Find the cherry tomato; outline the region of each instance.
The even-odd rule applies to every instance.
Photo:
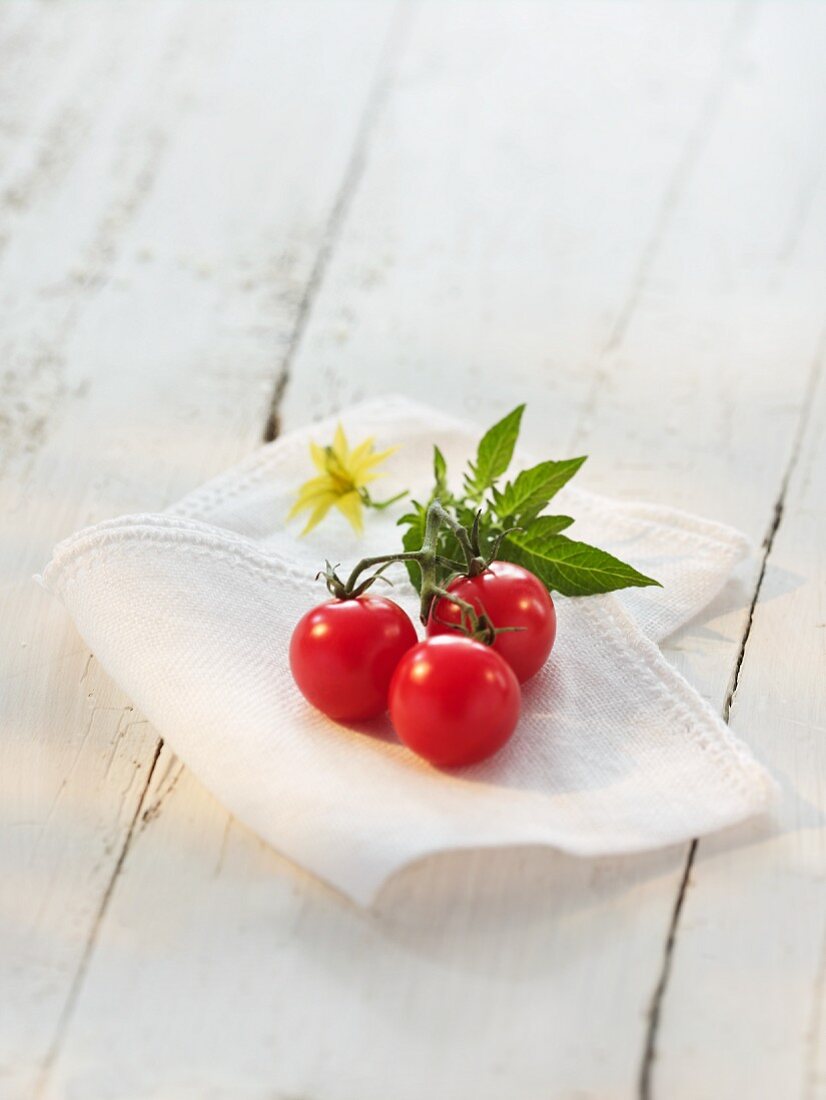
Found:
[[[516,726],[520,712],[521,694],[517,680],[509,665],[490,647],[462,636],[453,634],[425,640],[409,650],[401,660],[391,682],[389,700],[391,720],[401,741],[415,752],[437,766],[450,767],[475,763],[495,753],[508,741]]]
[[[294,629],[290,645],[290,666],[297,686],[308,701],[331,718],[342,721],[362,720],[380,715],[387,709],[388,689],[393,674],[401,658],[417,641],[416,631],[409,617],[396,603],[381,597],[363,596],[353,599],[327,601],[305,614]]]
[[[556,615],[553,602],[544,584],[531,572],[518,565],[502,561],[493,561],[487,570],[473,578],[461,577],[448,584],[448,591],[472,605],[479,615],[484,612],[494,627],[516,627],[520,629],[497,634],[491,647],[507,661],[520,681],[525,681],[540,669],[550,654],[556,635]],[[434,604],[427,627],[428,637],[454,632],[462,620],[461,609],[443,598]]]

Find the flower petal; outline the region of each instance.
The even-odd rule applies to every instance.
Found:
[[[322,474],[326,472],[327,466],[327,456],[325,448],[316,443],[311,441],[309,445],[311,455],[313,462],[317,468]]]
[[[334,483],[330,477],[326,476],[310,479],[301,486],[296,500],[286,518],[291,519],[300,512],[316,505],[322,497],[329,495],[334,499],[336,495]]]
[[[351,451],[349,458],[349,465],[352,469],[359,464],[364,458],[368,457],[373,448],[375,439],[371,436],[360,443]]]
[[[384,475],[374,469],[398,448],[392,447],[380,452],[374,452],[375,437],[365,438],[351,450],[343,426],[338,422],[332,445],[326,447],[310,440],[309,447],[312,460],[319,474],[305,482],[298,490],[297,498],[288,515],[288,520],[301,512],[311,511],[310,518],[302,534],[306,533],[316,526],[333,505],[337,506],[359,534],[363,529],[363,501],[359,491],[369,483]]]
[[[358,462],[359,469],[369,469],[384,461],[398,449],[397,447],[392,447],[383,451],[370,453]]]
[[[347,466],[349,455],[349,448],[346,436],[343,427],[339,421],[336,430],[333,445],[333,450],[336,457],[343,466]]]
[[[358,492],[352,491],[340,496],[336,501],[336,505],[349,521],[356,532],[360,534],[363,530],[362,502]]]
[[[337,499],[334,493],[330,493],[321,499],[316,505],[301,533],[302,537],[310,532],[324,517]]]

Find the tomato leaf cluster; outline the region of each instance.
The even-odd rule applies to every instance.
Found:
[[[512,479],[501,483],[511,464],[525,406],[519,405],[485,432],[463,477],[461,494],[450,491],[446,459],[438,447],[434,447],[433,488],[427,503],[411,501],[411,508],[398,522],[404,528],[402,539],[405,550],[417,550],[424,539],[427,506],[436,499],[465,527],[471,530],[478,514],[478,552],[486,558],[499,540],[497,557],[521,565],[537,575],[550,590],[569,596],[587,596],[628,587],[652,586],[660,583],[602,549],[569,538],[564,532],[574,522],[570,516],[545,513],[553,498],[584,464],[585,456],[561,460],[547,460],[517,473]],[[461,569],[462,551],[455,534],[446,528],[439,534],[439,555],[457,563],[457,571]],[[419,589],[421,578],[417,563],[406,563],[412,583]]]

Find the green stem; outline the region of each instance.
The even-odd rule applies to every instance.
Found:
[[[387,508],[409,494],[409,490],[404,490],[390,498],[382,501],[378,501],[374,500],[367,489],[362,489],[360,493],[361,498],[366,507],[370,507],[376,510],[382,510]]]
[[[458,606],[463,615],[462,625],[468,634],[475,634],[479,626],[479,618],[474,606],[438,585],[433,585],[428,614],[429,619],[431,603],[437,598],[444,599]],[[422,622],[428,621],[423,617]]]
[[[450,529],[456,537],[465,556],[468,576],[473,577],[484,571],[485,565],[483,559],[476,554],[469,535],[465,527],[458,522],[441,505],[439,501],[433,501],[428,510],[428,517],[433,513],[437,515],[440,523],[442,523]]]
[[[410,551],[364,558],[359,561],[350,574],[344,587],[348,593],[352,592],[355,588],[360,575],[367,569],[396,562],[415,561],[420,561],[421,551]]]
[[[439,531],[443,524],[449,527],[456,536],[465,555],[468,575],[477,575],[484,567],[484,562],[474,554],[467,531],[442,507],[439,501],[434,500],[427,509],[423,542],[420,550],[368,557],[360,560],[353,569],[344,585],[337,581],[342,598],[352,597],[365,589],[358,586],[360,576],[368,569],[396,562],[416,562],[419,566],[422,578],[420,612],[422,622],[427,623],[433,601],[437,598],[444,598],[458,606],[470,625],[470,632],[475,632],[480,622],[472,605],[450,593],[439,585],[439,567],[458,565],[437,552]]]

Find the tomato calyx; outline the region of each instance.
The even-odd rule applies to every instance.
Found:
[[[525,681],[538,672],[549,656],[556,637],[556,614],[552,598],[539,578],[523,567],[507,561],[498,560],[492,562],[487,571],[473,578],[463,576],[455,578],[448,583],[450,593],[472,603],[479,614],[483,612],[492,623],[503,627],[495,632],[490,644],[512,667],[520,681]],[[428,637],[455,635],[462,619],[455,605],[441,600],[433,607],[426,629]]]
[[[436,500],[428,508],[425,535],[420,549],[364,558],[359,561],[345,580],[339,577],[334,566],[329,561],[318,576],[323,576],[329,591],[335,598],[344,600],[359,598],[377,579],[388,580],[381,574],[392,564],[398,562],[417,562],[423,578],[421,608],[422,621],[426,622],[433,599],[446,594],[437,581],[446,571],[451,575],[461,575],[467,567],[477,572],[486,567],[484,561],[473,552],[470,534]],[[454,531],[466,558],[466,563],[456,562],[437,552],[438,531],[444,523]],[[474,610],[467,604],[468,615]]]
[[[480,518],[483,510],[479,509],[475,514],[473,523],[468,534],[470,546],[473,557],[468,559],[467,568],[461,571],[461,575],[471,578],[479,575],[490,568],[491,563],[498,560],[502,543],[507,536],[515,532],[525,530],[520,526],[512,526],[497,533],[492,542],[487,555],[483,555],[480,545]]]
[[[497,627],[482,610],[448,590],[453,580],[463,577],[474,578],[484,573],[495,559],[502,541],[510,531],[505,531],[497,535],[488,554],[483,554],[480,545],[480,512],[476,513],[472,526],[468,528],[460,523],[436,499],[428,506],[423,542],[419,549],[363,558],[355,566],[347,578],[343,580],[337,573],[338,566],[327,562],[316,578],[323,577],[328,590],[336,600],[357,600],[378,580],[391,583],[383,574],[391,564],[416,562],[422,576],[420,614],[422,623],[427,625],[436,602],[443,600],[455,605],[460,613],[458,620],[449,624],[452,631],[489,646],[493,644],[500,633],[519,628],[506,626]],[[461,562],[445,557],[437,551],[439,531],[444,526],[448,527],[456,538],[465,560]]]
[[[317,573],[315,579],[324,578],[326,586],[329,592],[335,599],[342,600],[359,599],[375,582],[380,580],[387,584],[393,585],[391,581],[382,575],[384,570],[390,563],[388,562],[375,572],[358,583],[352,584],[342,581],[336,571],[340,567],[325,561],[325,568]]]
[[[498,632],[483,610],[481,613],[471,604],[441,586],[436,586],[433,591],[433,597],[428,614],[428,621],[432,621],[435,617],[435,609],[437,601],[445,600],[456,606],[460,612],[459,622],[449,623],[440,619],[436,620],[448,627],[455,633],[486,645],[492,645]]]
[[[435,604],[430,612],[429,624],[437,624],[452,633],[463,636],[487,646],[493,646],[498,635],[523,631],[526,628],[519,626],[496,627],[483,608],[481,612],[460,598],[453,592],[446,589],[435,593],[438,597],[460,607],[461,613],[461,620],[457,622],[439,618]]]

